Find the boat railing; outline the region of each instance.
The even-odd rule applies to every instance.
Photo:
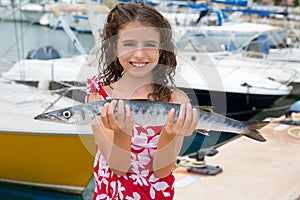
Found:
[[[74,44],[78,51],[83,55],[87,55],[87,54],[83,47],[74,33],[71,29],[70,27],[63,18],[64,17],[58,16],[58,21],[56,25],[55,25],[53,29],[55,29],[60,25],[67,34],[68,36]]]
[[[237,66],[232,65],[230,66],[222,65],[222,68],[228,68],[232,70],[228,71],[226,75],[223,76],[225,76],[236,72],[234,71],[240,70],[244,70],[249,72],[250,73],[254,73],[254,75],[257,71],[260,75],[259,71],[263,71],[268,72],[268,70],[279,70],[282,75],[286,75],[286,77],[285,81],[277,80],[277,79],[270,76],[266,76],[269,80],[278,82],[279,83],[278,87],[274,88],[274,90],[277,90],[281,88],[281,86],[289,86],[295,80],[300,77],[300,73],[297,69],[291,68],[286,68],[283,66],[287,64],[287,62],[282,62],[281,66],[275,66],[271,64],[273,63],[268,63],[268,59],[266,59],[255,66],[245,66],[235,65]],[[241,59],[246,61],[248,60],[242,57],[240,57],[236,59]],[[254,87],[259,88],[256,86],[249,85],[249,87],[255,88]],[[259,87],[262,89],[266,89],[266,88],[267,87]],[[217,63],[221,62],[221,58],[220,60],[217,60]],[[270,89],[271,88],[267,88],[268,89]],[[250,59],[252,58],[247,58]],[[219,65],[221,64],[216,64]],[[261,73],[264,74],[266,73]]]
[[[241,54],[245,57],[254,58],[259,58],[263,59],[267,58],[267,54],[262,52],[248,51],[246,51]]]
[[[100,40],[100,36],[99,31],[94,27],[98,26],[97,20],[95,19],[95,15],[100,14],[104,14],[104,15],[108,14],[108,13],[110,9],[105,5],[104,5],[97,3],[93,3],[89,1],[86,1],[85,4],[81,4],[75,3],[71,4],[57,3],[53,4],[50,9],[54,16],[58,18],[58,22],[56,26],[61,25],[63,29],[67,34],[68,36],[74,43],[81,54],[86,55],[86,54],[79,41],[73,32],[70,27],[66,22],[61,15],[62,11],[64,13],[73,13],[75,12],[86,13],[88,17],[89,22],[91,26],[92,33],[96,42]]]
[[[21,8],[27,4],[31,3],[30,2],[30,0],[24,0],[26,1],[21,1],[18,3],[12,1],[10,2],[14,2],[9,5],[6,5],[6,7],[11,6],[13,10],[11,10],[13,11],[4,17],[5,18],[0,19],[0,24],[3,21],[7,20],[11,18],[13,18],[14,20],[16,13],[17,15],[17,12],[21,11]],[[1,6],[1,2],[0,0],[0,4]]]
[[[86,87],[80,86],[71,86],[73,87],[69,87],[53,90],[51,90],[51,93],[55,93],[60,95],[52,102],[50,104],[43,112],[44,113],[51,109],[58,101],[64,97],[68,97],[69,98],[67,95],[69,92],[80,91],[82,92],[80,93],[84,96],[86,91]],[[74,103],[80,103],[81,100],[77,97],[78,98],[71,98],[74,101]],[[72,95],[71,97],[73,97]]]

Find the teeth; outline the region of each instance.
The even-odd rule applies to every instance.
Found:
[[[145,66],[145,63],[133,63],[133,65],[137,67],[141,67]]]

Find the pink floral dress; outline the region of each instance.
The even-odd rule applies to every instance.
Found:
[[[162,127],[148,127],[144,128],[138,125],[134,125],[132,133],[133,134],[131,144],[131,166],[129,171],[123,176],[116,175],[112,172],[98,148],[95,158],[94,165],[94,173],[95,183],[94,200],[99,200],[103,199],[107,200],[114,199],[112,200],[121,199],[131,200],[168,199],[173,199],[174,195],[174,190],[173,186],[175,178],[172,173],[164,178],[157,178],[154,174],[152,168],[152,163]],[[95,75],[92,79],[88,79],[88,85],[86,98],[86,102],[91,94],[96,92],[104,99],[110,98],[102,87],[102,84]]]

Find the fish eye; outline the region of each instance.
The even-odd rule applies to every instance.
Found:
[[[65,111],[62,113],[62,114],[64,118],[69,119],[72,115],[71,111],[67,111],[69,110]]]

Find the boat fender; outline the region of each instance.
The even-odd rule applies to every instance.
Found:
[[[49,89],[50,81],[48,80],[41,80],[38,82],[38,86],[37,87],[42,90],[48,90]]]

